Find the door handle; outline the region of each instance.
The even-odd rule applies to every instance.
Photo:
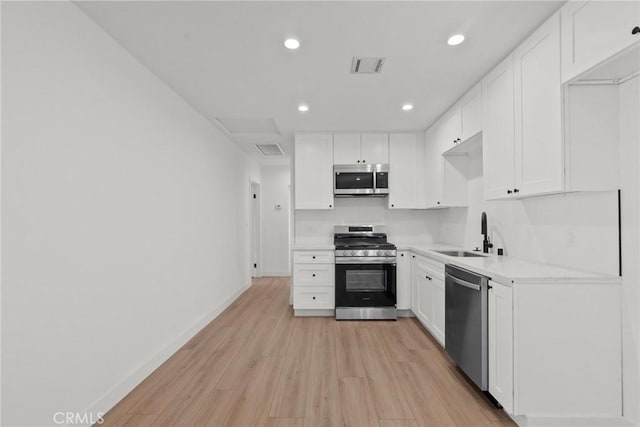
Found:
[[[452,283],[465,287],[478,291],[482,290],[481,289],[480,285],[479,285],[465,281],[456,277],[449,275],[446,278],[452,281]]]

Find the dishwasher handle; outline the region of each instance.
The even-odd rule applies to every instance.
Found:
[[[467,281],[465,281],[456,277],[451,275],[447,275],[447,278],[451,280],[454,284],[460,285],[474,290],[479,291],[481,290],[481,286]]]

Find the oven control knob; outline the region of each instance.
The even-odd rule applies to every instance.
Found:
[[[377,255],[379,256],[383,256],[384,254],[384,252],[382,251],[377,251]]]

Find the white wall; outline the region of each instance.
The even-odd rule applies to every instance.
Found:
[[[626,416],[636,424],[640,424],[640,267],[640,232],[639,228],[640,214],[640,176],[638,169],[640,162],[640,107],[640,76],[619,85],[619,94],[621,160],[620,171],[621,184],[623,255],[622,263],[623,271],[622,302],[623,368],[624,411]]]
[[[263,262],[262,271],[263,276],[286,276],[290,274],[290,250],[289,246],[290,240],[289,232],[290,228],[290,190],[291,174],[289,165],[274,165],[272,166],[263,166],[261,170],[261,192],[262,236],[262,258]]]
[[[334,210],[297,210],[295,216],[295,244],[320,244],[333,243],[333,225],[370,224],[383,224],[387,226],[389,241],[398,244],[427,243],[437,241],[438,235],[438,215],[437,211],[411,210],[396,210],[388,209],[388,198],[379,198],[367,197],[363,198],[335,198]]]
[[[487,212],[489,233],[495,249],[501,247],[505,249],[505,255],[581,269],[618,275],[617,192],[577,193],[545,196],[509,201],[484,201],[481,150],[469,155],[468,207],[442,210],[440,218],[441,229],[439,238],[441,242],[470,249],[482,246],[481,227],[481,212]]]
[[[3,426],[52,425],[55,411],[105,411],[249,284],[248,186],[250,176],[259,181],[259,170],[227,138],[127,53],[71,3],[2,3],[2,208],[2,386]]]

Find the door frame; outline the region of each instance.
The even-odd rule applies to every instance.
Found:
[[[257,278],[262,277],[262,251],[261,228],[261,184],[250,178],[249,183],[249,270],[251,278]]]

